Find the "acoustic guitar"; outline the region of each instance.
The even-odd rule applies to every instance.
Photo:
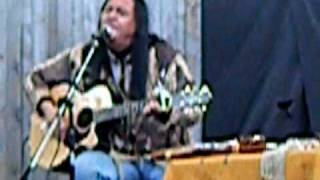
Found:
[[[91,149],[98,143],[98,138],[95,132],[95,126],[100,123],[122,118],[134,114],[142,112],[146,103],[144,100],[127,102],[120,105],[113,105],[110,92],[107,86],[103,85],[98,85],[83,93],[77,92],[72,102],[86,102],[85,105],[80,105],[81,109],[86,110],[90,109],[91,114],[85,117],[90,117],[90,123],[88,127],[87,135],[76,143],[76,148],[82,146]],[[205,111],[206,105],[211,101],[212,95],[208,87],[205,85],[197,89],[192,89],[188,88],[176,94],[172,95],[169,92],[162,88],[155,89],[155,93],[157,93],[160,106],[161,106],[162,110],[166,111],[173,108],[198,107],[202,107],[202,110]],[[43,168],[48,169],[56,167],[63,163],[68,157],[71,151],[68,145],[65,144],[63,140],[65,138],[64,133],[60,133],[58,128],[51,138],[38,163],[39,166]],[[31,156],[34,155],[45,134],[50,122],[41,118],[37,112],[34,112],[31,116],[31,122],[29,143]],[[61,123],[67,126],[70,124],[68,114],[73,112],[66,112],[66,115],[61,119]],[[80,103],[74,103],[74,106],[73,110],[79,108],[76,105]]]

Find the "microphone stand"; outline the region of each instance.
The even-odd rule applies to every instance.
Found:
[[[60,123],[62,117],[63,117],[66,110],[68,106],[68,102],[71,102],[74,95],[76,91],[77,87],[80,82],[81,79],[91,60],[96,48],[100,45],[97,39],[93,37],[92,42],[92,44],[89,52],[85,60],[75,78],[68,92],[66,97],[66,101],[65,101],[59,106],[57,114],[52,122],[49,127],[45,135],[42,139],[41,143],[38,146],[26,169],[22,175],[20,179],[23,180],[27,180],[30,173],[32,171],[37,167],[38,162],[46,147],[53,133],[57,127]]]

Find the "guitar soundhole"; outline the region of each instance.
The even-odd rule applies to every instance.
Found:
[[[78,126],[82,128],[85,128],[89,126],[93,120],[93,113],[91,109],[89,108],[84,108],[79,114],[77,122]]]

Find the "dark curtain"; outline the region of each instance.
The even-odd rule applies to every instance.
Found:
[[[262,134],[270,140],[277,140],[281,141],[291,136],[312,136],[320,130],[320,0],[204,0],[202,5],[203,33],[203,70],[203,80],[208,82],[214,92],[214,97],[204,120],[203,137],[205,141],[227,139],[243,135]]]

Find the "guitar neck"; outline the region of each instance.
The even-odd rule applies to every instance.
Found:
[[[137,114],[142,112],[145,105],[145,101],[131,101],[133,102],[128,102],[120,105],[116,105],[111,108],[104,109],[96,112],[94,114],[94,120],[97,124],[98,123],[109,121],[116,119],[123,118],[132,115]]]
[[[162,96],[159,100],[160,107],[163,112],[167,111],[174,108],[178,109],[187,107],[191,108],[195,106],[204,105],[208,104],[212,97],[211,93],[205,85],[201,90],[190,93],[184,93],[172,94],[174,95],[168,93]],[[134,101],[126,102],[120,105],[116,105],[111,108],[103,109],[93,114],[94,121],[98,123],[108,121],[125,117],[133,115],[142,113],[146,103],[146,100],[142,100],[138,101]]]

